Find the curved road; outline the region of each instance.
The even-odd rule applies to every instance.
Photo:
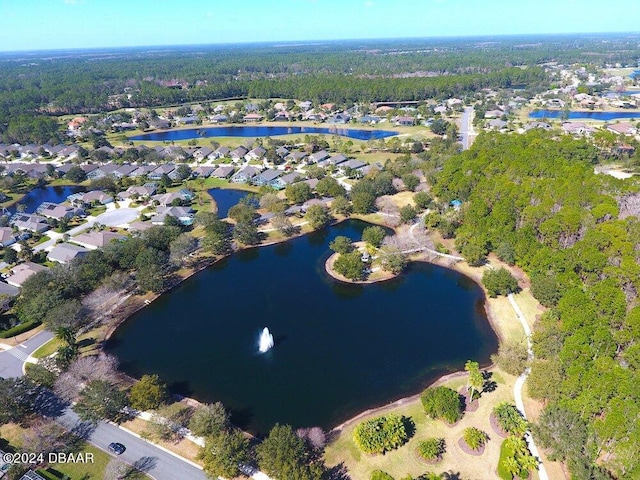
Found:
[[[106,451],[110,442],[119,442],[126,446],[126,451],[119,457],[123,460],[138,467],[157,480],[207,480],[206,476],[199,467],[186,460],[145,441],[133,434],[111,423],[101,422],[95,427],[82,423],[77,415],[67,406],[62,404],[52,393],[44,394],[38,402],[42,409],[41,414],[53,418],[59,423],[91,443]],[[0,352],[0,376],[4,378],[19,377],[23,375],[23,366],[28,357],[42,345],[55,336],[51,331],[43,330],[24,342],[4,351]]]

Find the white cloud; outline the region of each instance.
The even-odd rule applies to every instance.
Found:
[[[369,8],[374,6],[374,2],[372,1],[366,1],[365,3],[365,7]]]

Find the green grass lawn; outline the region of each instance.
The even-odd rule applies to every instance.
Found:
[[[55,338],[53,338],[35,351],[31,354],[35,358],[43,358],[48,356],[56,352],[58,348],[64,344],[62,340]]]
[[[81,450],[82,453],[92,453],[94,460],[92,463],[66,463],[52,464],[46,471],[53,476],[49,478],[60,479],[65,475],[74,480],[78,479],[87,480],[93,479],[100,480],[104,478],[105,469],[112,457],[108,454],[95,446],[86,443]]]

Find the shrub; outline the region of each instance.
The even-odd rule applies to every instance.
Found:
[[[357,425],[354,431],[354,440],[357,446],[365,453],[377,454],[386,452],[397,448],[404,444],[408,439],[408,435],[405,426],[405,418],[397,415],[391,414],[389,415],[380,417],[362,422]]]
[[[508,433],[519,437],[524,435],[528,427],[528,423],[517,408],[513,405],[506,402],[502,402],[493,409],[493,413],[498,423],[503,430]]]
[[[429,207],[431,205],[432,201],[432,200],[430,196],[427,192],[422,191],[416,193],[413,198],[415,203],[417,207],[421,209],[425,209]]]
[[[466,444],[473,450],[478,450],[485,445],[489,438],[485,432],[474,427],[467,427],[463,432],[463,438]]]
[[[373,480],[394,480],[394,478],[390,475],[383,471],[379,470],[376,470],[371,473],[371,475],[370,479]]]
[[[427,388],[422,394],[421,399],[425,412],[430,418],[437,419],[443,419],[450,423],[454,423],[463,417],[463,403],[460,395],[455,391],[447,387],[441,387]]]
[[[430,438],[426,440],[419,443],[417,449],[419,455],[426,460],[432,461],[437,459],[443,455],[445,451],[446,445],[444,439],[440,438]]]
[[[42,323],[37,320],[33,320],[35,321],[30,321],[22,323],[4,331],[0,332],[0,338],[9,338],[20,334],[28,331],[38,326]]]

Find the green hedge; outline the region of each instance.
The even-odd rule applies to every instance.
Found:
[[[9,338],[20,334],[28,331],[40,325],[42,323],[39,321],[34,321],[30,322],[26,322],[15,326],[7,330],[0,332],[0,338]]]

